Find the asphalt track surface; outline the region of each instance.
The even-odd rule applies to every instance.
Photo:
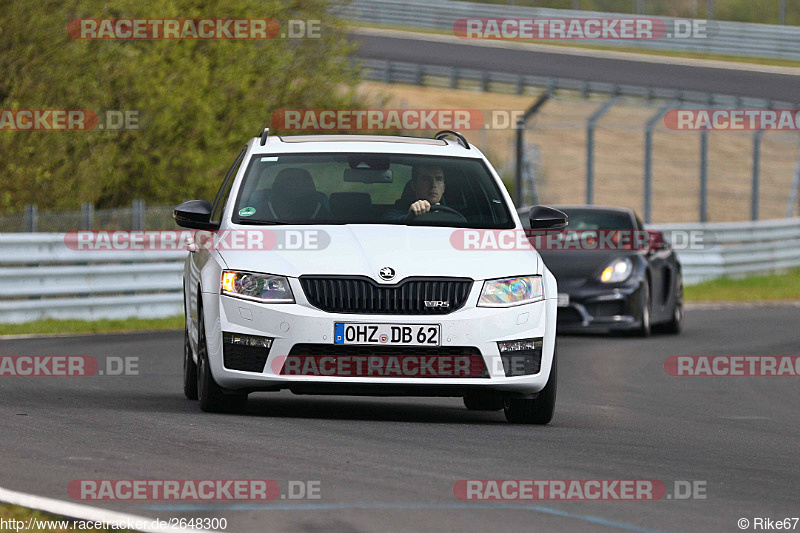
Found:
[[[74,355],[139,357],[139,375],[122,377],[0,377],[0,487],[69,501],[66,485],[77,479],[274,479],[285,493],[290,480],[321,481],[321,499],[256,503],[93,502],[96,506],[158,518],[185,516],[226,517],[229,531],[343,531],[738,531],[737,519],[759,517],[782,518],[800,516],[798,443],[800,439],[800,377],[670,377],[662,366],[669,355],[798,355],[800,306],[688,311],[686,329],[681,336],[657,336],[647,339],[595,336],[559,336],[559,386],[556,416],[548,427],[508,425],[501,412],[469,412],[453,398],[379,398],[296,396],[289,393],[254,393],[245,415],[216,415],[201,413],[196,402],[185,400],[181,390],[182,332],[0,340],[2,355]],[[460,479],[654,479],[664,481],[670,494],[676,480],[706,481],[707,499],[643,501],[464,502],[454,498],[453,484]]]
[[[455,38],[427,37],[423,34],[409,34],[403,37],[352,32],[349,39],[359,42],[357,57],[427,64],[588,81],[703,92],[772,99],[791,103],[800,101],[800,76],[733,68],[714,68],[661,62],[653,55],[646,60],[623,59],[609,57],[561,52],[547,52],[532,48],[526,49],[518,43],[511,43],[509,48],[502,47],[505,43],[475,43]]]

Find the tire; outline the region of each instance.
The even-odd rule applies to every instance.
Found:
[[[503,398],[501,394],[494,391],[473,391],[464,395],[463,399],[465,407],[469,410],[474,411],[498,411],[504,408]]]
[[[652,331],[650,319],[651,319],[650,305],[651,305],[649,281],[647,278],[642,286],[642,293],[640,305],[641,305],[641,323],[638,328],[634,330],[636,335],[642,337],[649,337]]]
[[[533,399],[520,399],[508,397],[504,399],[504,411],[506,419],[511,423],[520,424],[527,424],[546,425],[552,420],[555,408],[557,387],[557,353],[554,349],[552,366],[546,386],[539,392],[537,397]]]
[[[197,366],[193,358],[193,354],[190,343],[188,330],[185,326],[184,339],[183,377],[183,387],[185,397],[190,400],[197,400],[198,396],[197,385],[198,385],[197,374]]]
[[[682,332],[685,316],[682,279],[679,275],[676,298],[676,302],[671,320],[658,329],[668,334],[678,334]]]
[[[197,392],[201,410],[205,412],[224,413],[240,413],[247,407],[247,394],[226,394],[223,388],[216,383],[211,372],[205,335],[202,307],[200,307],[198,315],[199,330],[198,338]]]

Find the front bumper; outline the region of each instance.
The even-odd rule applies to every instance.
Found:
[[[642,320],[641,304],[642,285],[640,281],[636,281],[608,286],[583,280],[559,280],[559,292],[569,294],[569,306],[558,308],[557,333],[624,331],[639,328]]]
[[[487,388],[508,393],[535,394],[545,387],[550,373],[555,340],[556,296],[536,303],[507,308],[476,308],[481,288],[481,283],[474,283],[464,307],[449,314],[432,316],[410,315],[375,315],[328,313],[309,305],[297,279],[289,279],[296,300],[296,304],[263,304],[212,293],[203,293],[203,303],[206,317],[220,317],[212,323],[207,319],[205,324],[210,366],[215,380],[224,388],[249,391],[290,389],[296,392],[385,395],[459,395],[474,388]],[[330,345],[333,351],[334,322],[409,324],[441,324],[441,348],[464,347],[476,348],[485,363],[486,375],[481,377],[404,377],[304,375],[282,375],[283,362],[296,345]],[[266,363],[261,372],[249,372],[225,368],[223,361],[223,332],[274,338]],[[541,363],[539,373],[508,378],[504,371],[497,342],[542,337]]]

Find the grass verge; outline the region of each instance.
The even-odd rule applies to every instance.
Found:
[[[44,512],[15,505],[0,503],[0,519],[4,519],[5,525],[2,531],[24,531],[28,530],[28,525],[34,525],[30,530],[45,533],[49,532],[53,533],[86,531],[87,529],[81,528],[83,521],[63,517]],[[11,527],[7,521],[14,520],[21,523],[15,528]],[[101,528],[99,529],[92,529],[92,531],[113,531],[108,529]],[[124,530],[116,529],[115,532],[126,532],[130,530]],[[94,522],[86,521],[86,523],[94,525]]]
[[[704,282],[700,284],[685,287],[685,299],[692,302],[713,301],[729,301],[740,302],[766,300],[800,300],[800,269],[793,269],[783,274],[751,276],[739,279],[725,278]]]
[[[161,319],[134,319],[89,321],[81,320],[46,320],[36,321],[20,324],[0,324],[0,335],[51,334],[84,333],[99,333],[141,331],[174,330],[181,330],[184,325],[184,317],[180,315]]]

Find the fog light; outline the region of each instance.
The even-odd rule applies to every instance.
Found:
[[[225,344],[237,345],[242,346],[270,349],[273,341],[273,338],[255,336],[236,334],[237,333],[223,333],[223,340]]]
[[[498,342],[498,346],[503,367],[506,377],[539,374],[541,367],[541,360],[543,344],[543,338],[524,339],[520,340]]]

